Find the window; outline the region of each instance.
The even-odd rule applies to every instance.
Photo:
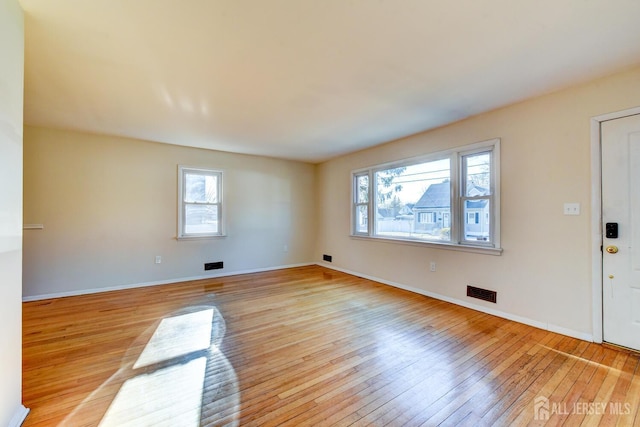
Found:
[[[369,177],[366,173],[360,175],[356,175],[354,181],[354,194],[356,194],[355,209],[355,221],[354,234],[367,234],[368,226],[368,208],[369,186]]]
[[[196,168],[190,168],[179,166],[179,203],[178,226],[178,238],[204,237],[223,236],[222,215],[222,171]]]
[[[418,215],[418,222],[423,224],[430,223],[435,223],[436,221],[434,212],[419,212]]]
[[[490,221],[481,221],[480,218],[490,216],[491,197],[491,163],[492,151],[482,151],[477,153],[473,153],[461,156],[462,184],[462,194],[461,201],[468,220],[463,229],[462,240],[466,242],[483,242],[490,241],[491,237],[490,228],[491,226]]]
[[[352,234],[357,236],[448,245],[499,249],[499,140],[496,139],[451,150],[377,166],[353,172]]]

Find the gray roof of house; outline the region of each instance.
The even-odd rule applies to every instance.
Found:
[[[415,205],[413,209],[438,208],[450,208],[450,183],[449,181],[436,184],[431,184]],[[487,203],[487,200],[477,200],[475,201],[471,200],[467,202],[467,208],[471,208],[480,209],[485,207]],[[487,190],[480,186],[476,187],[482,193],[486,193]]]
[[[450,208],[450,182],[443,182],[436,184],[431,184],[415,205],[413,209],[428,208]]]
[[[483,199],[479,200],[472,201],[474,200],[469,200],[466,202],[467,204],[466,208],[471,209],[481,209],[485,208],[489,200]]]
[[[471,192],[467,195],[473,195],[471,196],[480,195],[487,195],[489,192],[488,188],[477,185],[472,182],[469,185],[468,191]]]

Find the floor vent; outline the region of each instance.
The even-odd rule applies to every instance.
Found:
[[[467,286],[467,296],[495,303],[497,302],[497,292],[489,290],[471,286]]]

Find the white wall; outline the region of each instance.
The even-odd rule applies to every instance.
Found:
[[[319,232],[316,260],[320,260],[323,253],[333,255],[332,266],[370,276],[455,300],[497,310],[510,316],[523,318],[543,327],[581,337],[591,337],[592,331],[590,208],[591,179],[590,172],[590,117],[640,105],[640,67],[626,72],[468,119],[458,123],[329,161],[319,166],[318,177]],[[501,216],[502,257],[350,238],[350,170],[481,141],[501,137]],[[466,288],[469,284],[498,291],[498,304],[493,304],[466,297]],[[563,216],[564,202],[580,202],[582,209],[581,216]],[[437,262],[437,272],[429,272],[430,261]]]
[[[122,138],[27,127],[25,131],[25,223],[44,223],[44,231],[28,231],[24,239],[24,297],[30,297],[205,276],[203,262],[223,260],[226,273],[319,261],[323,253],[333,255],[332,266],[500,312],[576,336],[589,337],[592,333],[590,209],[590,117],[640,105],[640,67],[605,78],[481,115],[451,125],[332,160],[318,165],[195,149]],[[494,256],[350,238],[350,170],[481,141],[493,138],[502,139],[502,256]],[[199,241],[176,241],[176,168],[178,164],[226,169],[228,238]],[[465,297],[468,283],[498,291],[497,305]],[[580,202],[583,208],[580,216],[563,216],[562,207],[564,202]],[[437,272],[429,273],[429,262],[437,262]],[[155,255],[163,256],[163,264],[153,264]]]
[[[150,283],[306,263],[313,259],[316,218],[315,195],[315,166],[306,163],[204,150],[130,139],[40,128],[25,127],[24,146],[25,182],[24,221],[28,224],[44,224],[44,230],[26,230],[24,238],[24,297],[30,297]],[[177,213],[177,165],[208,167],[224,170],[224,189],[227,238],[176,241]],[[225,269],[204,272],[203,263],[223,260]],[[162,264],[154,264],[156,254],[162,256]]]
[[[0,0],[0,77],[0,323],[2,327],[2,342],[0,346],[0,425],[7,426],[19,419],[24,409],[21,404],[21,329],[22,325],[21,312],[22,203],[23,75],[23,58],[24,44],[22,11],[16,0]]]

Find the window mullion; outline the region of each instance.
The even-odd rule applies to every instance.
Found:
[[[460,210],[460,206],[461,206],[459,198],[460,190],[460,179],[459,175],[460,167],[460,161],[457,153],[452,153],[450,162],[451,168],[451,187],[450,191],[451,197],[451,228],[450,237],[452,242],[459,243],[461,242],[460,229],[461,231],[463,225],[461,217],[463,216]]]
[[[360,175],[353,174],[353,180],[351,184],[351,206],[353,206],[353,212],[351,220],[351,229],[353,230],[353,234],[359,234],[358,229],[358,222],[360,211],[360,203],[358,203],[358,198],[360,194],[360,189],[358,186],[358,179]]]
[[[369,178],[369,200],[367,200],[367,233],[372,237],[375,233],[375,223],[376,219],[375,214],[376,200],[376,196],[378,189],[378,183],[374,179],[376,175],[372,170],[368,170]]]

